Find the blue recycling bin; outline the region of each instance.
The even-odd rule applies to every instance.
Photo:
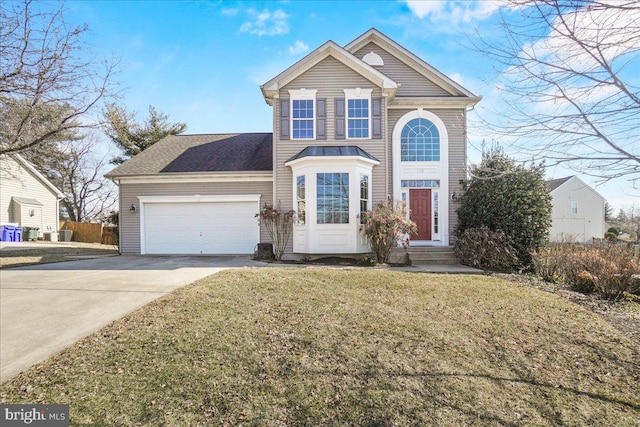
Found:
[[[20,227],[16,227],[14,231],[14,236],[13,241],[16,242],[21,242],[22,240],[23,232],[23,228]]]
[[[9,226],[5,225],[0,227],[0,236],[2,241],[6,242],[10,242],[14,241],[14,235],[15,227],[13,226]]]

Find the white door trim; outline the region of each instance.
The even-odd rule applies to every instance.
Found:
[[[153,203],[195,203],[230,202],[256,202],[256,213],[258,213],[260,208],[260,201],[261,195],[202,195],[196,194],[194,195],[166,196],[138,196],[139,201],[140,223],[140,252],[143,256],[147,253],[146,249],[145,222],[145,205]],[[260,230],[258,226],[258,232],[257,241],[259,241]]]
[[[393,198],[400,200],[403,190],[407,190],[407,197],[410,190],[401,188],[401,180],[408,179],[440,180],[439,192],[439,231],[440,241],[428,241],[435,245],[449,245],[449,141],[447,129],[443,121],[435,113],[419,108],[403,115],[395,124],[392,135],[393,186]],[[416,118],[423,118],[432,122],[438,130],[440,138],[440,162],[401,162],[401,146],[400,142],[402,130],[407,123]]]

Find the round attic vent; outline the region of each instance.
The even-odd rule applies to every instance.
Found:
[[[385,64],[384,63],[381,57],[377,54],[373,52],[369,52],[371,53],[366,54],[362,59],[364,62],[372,66],[382,66]]]

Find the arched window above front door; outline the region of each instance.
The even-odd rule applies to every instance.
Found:
[[[414,118],[407,123],[403,128],[401,134],[401,159],[403,162],[424,161],[440,161],[440,136],[437,128],[435,124],[429,120],[422,118]]]

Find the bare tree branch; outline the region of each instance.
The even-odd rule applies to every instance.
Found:
[[[22,151],[47,142],[64,140],[69,131],[95,126],[94,120],[88,114],[102,101],[113,94],[112,78],[117,66],[117,61],[99,61],[91,55],[83,37],[88,30],[86,26],[71,27],[66,23],[61,4],[54,9],[48,4],[24,0],[20,2],[0,2],[0,154]]]
[[[522,156],[546,161],[547,166],[565,163],[577,171],[594,177],[600,182],[623,177],[634,187],[640,186],[640,87],[637,70],[640,66],[640,3],[633,1],[559,0],[507,0],[499,13],[498,26],[505,36],[501,41],[482,39],[474,47],[496,62],[500,78],[496,87],[502,102],[490,110],[477,108],[485,125],[496,138],[517,148]]]

